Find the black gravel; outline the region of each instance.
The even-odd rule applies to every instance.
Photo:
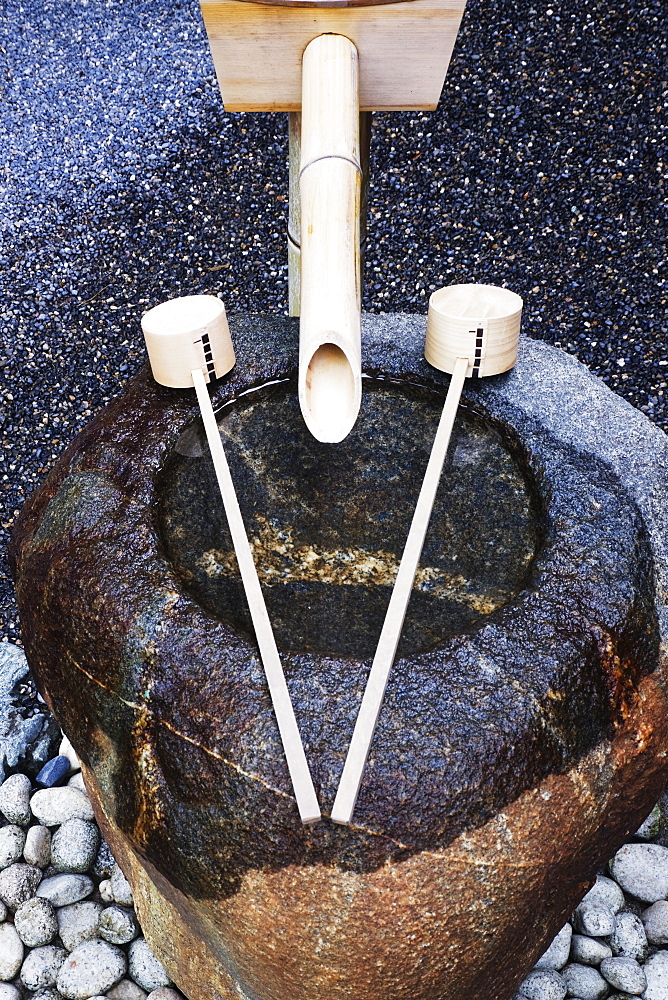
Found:
[[[163,0],[5,0],[0,8],[1,330],[0,477],[1,489],[0,546],[3,552],[16,512],[71,438],[143,362],[139,314],[165,297],[203,291],[221,294],[229,308],[283,313],[288,303],[285,234],[287,203],[286,116],[224,114],[196,0],[165,4]],[[667,37],[664,2],[470,0],[438,112],[374,115],[373,168],[364,306],[371,311],[426,311],[429,290],[446,283],[475,280],[506,284],[525,297],[524,331],[575,354],[619,393],[668,430],[666,315]],[[0,627],[3,638],[21,641],[5,556],[0,569]]]

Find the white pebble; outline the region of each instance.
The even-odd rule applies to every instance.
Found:
[[[574,925],[577,931],[592,937],[604,937],[613,933],[615,925],[615,915],[608,906],[601,904],[587,904],[583,902],[576,910],[574,916]]]
[[[572,934],[572,928],[569,922],[562,927],[549,946],[535,965],[534,969],[547,969],[558,970],[565,966],[569,957]]]
[[[664,951],[660,951],[650,957],[643,967],[647,981],[647,986],[643,994],[643,1000],[668,1000],[668,952]]]
[[[87,794],[83,777],[83,773],[79,772],[75,774],[68,780],[67,785],[69,787],[77,789]]]
[[[660,807],[657,803],[647,817],[635,833],[636,838],[644,840],[651,840],[659,834],[660,830],[662,816]]]
[[[41,869],[45,868],[50,864],[51,858],[51,834],[47,827],[40,825],[36,825],[29,828],[27,832],[23,854],[25,862],[38,867]]]
[[[31,817],[29,801],[30,799],[31,783],[28,777],[22,774],[14,774],[7,778],[0,787],[0,809],[9,823],[25,826],[30,823]]]
[[[596,969],[585,965],[577,964],[570,964],[563,970],[562,975],[566,983],[570,996],[585,1000],[602,1000],[609,992],[607,982]]]
[[[659,900],[646,909],[641,916],[648,942],[653,945],[663,945],[668,944],[668,901],[664,900]]]
[[[610,939],[610,945],[615,956],[619,956],[633,958],[640,962],[646,959],[648,951],[648,942],[644,927],[639,917],[629,911],[617,915],[615,929]]]
[[[583,935],[574,934],[572,938],[570,956],[574,962],[590,966],[598,966],[603,959],[611,957],[613,953],[611,947],[598,939]]]
[[[623,893],[619,886],[614,880],[601,875],[597,875],[595,884],[586,894],[578,906],[584,906],[591,905],[608,907],[615,915],[624,905],[625,901]]]
[[[98,936],[99,921],[102,908],[100,904],[92,901],[83,901],[58,908],[57,915],[58,933],[64,945],[68,951],[73,951],[86,940],[90,940]]]
[[[102,900],[107,903],[114,903],[114,898],[111,889],[111,884],[110,879],[105,879],[100,882],[98,889]]]
[[[90,895],[94,889],[94,882],[88,877],[81,874],[60,874],[43,880],[37,890],[37,895],[50,901],[54,906],[59,907],[80,901]]]
[[[99,925],[99,935],[111,943],[118,945],[127,944],[139,935],[139,928],[133,910],[114,905],[105,909],[101,915]]]
[[[11,824],[0,828],[0,869],[3,869],[20,860],[22,856],[26,837],[25,831],[18,825]]]
[[[127,966],[125,955],[119,948],[101,940],[91,940],[83,943],[71,953],[62,966],[57,981],[57,988],[66,1000],[88,1000],[92,995],[107,993],[125,974]]]
[[[87,795],[75,788],[65,786],[38,790],[31,798],[30,804],[33,814],[38,821],[46,826],[54,826],[59,825],[71,819],[94,820],[94,813]]]
[[[600,967],[600,972],[613,988],[633,995],[637,995],[643,992],[647,985],[646,977],[640,965],[633,959],[621,957],[614,957],[603,960]]]
[[[130,979],[123,979],[107,993],[108,1000],[145,1000],[147,995],[144,990]]]
[[[53,866],[62,872],[75,873],[85,873],[91,868],[96,857],[100,841],[100,834],[96,824],[85,820],[75,818],[64,822],[53,835],[51,847],[51,858]]]
[[[81,765],[78,757],[68,737],[64,736],[59,748],[58,755],[67,757],[70,763],[71,771],[76,772],[81,770]]]
[[[64,949],[51,945],[32,949],[28,954],[22,966],[20,976],[22,982],[26,988],[33,991],[56,984],[57,975],[67,955]]]
[[[8,914],[8,910],[4,902],[0,899],[0,922],[6,920]]]
[[[0,872],[0,898],[13,913],[25,901],[35,895],[35,891],[42,877],[41,871],[36,867],[16,862]]]
[[[36,948],[50,944],[56,935],[58,930],[56,916],[53,906],[48,900],[37,897],[34,897],[24,903],[17,909],[14,920],[15,927],[24,944],[30,948]]]
[[[122,905],[132,906],[133,902],[132,889],[117,863],[114,867],[110,880],[110,890],[114,901]]]
[[[143,989],[150,991],[162,986],[171,986],[171,981],[165,969],[151,951],[145,939],[141,937],[136,939],[130,944],[128,952],[128,964],[129,974]]]
[[[183,1000],[182,995],[175,990],[168,987],[162,987],[148,994],[148,1000]]]
[[[16,977],[22,965],[24,953],[24,945],[12,923],[1,923],[0,928],[0,981],[10,981]]]
[[[668,849],[656,844],[634,844],[625,844],[616,854],[610,865],[611,873],[622,889],[644,902],[653,903],[668,896]]]
[[[553,970],[537,970],[531,972],[519,986],[519,996],[528,1000],[564,1000],[566,993],[566,986],[560,975]]]
[[[0,982],[0,1000],[21,1000],[20,994],[17,988],[9,983]]]

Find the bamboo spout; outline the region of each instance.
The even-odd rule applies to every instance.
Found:
[[[358,56],[354,44],[342,35],[328,34],[315,38],[305,49],[302,67],[302,122],[300,179],[301,221],[301,293],[299,397],[303,418],[314,437],[323,442],[339,442],[348,435],[356,420],[361,402],[360,265],[360,215],[361,187]]]

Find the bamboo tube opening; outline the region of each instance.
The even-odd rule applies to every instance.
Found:
[[[319,346],[312,356],[307,366],[302,411],[310,431],[320,442],[335,443],[344,439],[353,427],[359,410],[354,373],[350,361],[344,351],[334,343],[325,342]]]

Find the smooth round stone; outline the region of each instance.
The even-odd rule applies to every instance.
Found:
[[[78,757],[68,737],[64,736],[59,748],[59,756],[64,756],[68,758],[70,765],[70,770],[73,772],[77,772],[81,770],[81,765]]]
[[[0,982],[0,1000],[21,1000],[21,996],[18,989],[12,984],[4,982]]]
[[[17,909],[14,920],[16,929],[23,942],[27,947],[36,948],[50,944],[58,932],[58,925],[54,908],[48,900],[36,896],[24,903]]]
[[[622,889],[644,902],[653,903],[668,896],[668,849],[656,844],[634,844],[625,844],[616,854],[610,865],[611,873]]]
[[[80,772],[73,774],[67,783],[68,787],[74,788],[79,790],[86,794],[86,790],[83,776],[84,775]]]
[[[163,966],[153,954],[144,938],[140,937],[136,939],[130,944],[128,952],[128,968],[130,977],[143,988],[149,992],[163,986],[171,986],[171,980]]]
[[[63,823],[53,835],[51,847],[51,858],[53,866],[62,872],[77,873],[83,873],[88,871],[93,865],[99,846],[100,836],[98,828],[95,823],[80,819],[72,819]]]
[[[47,987],[45,990],[41,990],[32,997],[31,1000],[62,1000],[62,997],[58,990],[54,987]]]
[[[182,995],[175,990],[168,987],[162,987],[151,992],[148,997],[148,1000],[183,1000]]]
[[[98,887],[98,890],[102,899],[106,903],[114,903],[114,898],[111,889],[111,883],[110,879],[106,879],[101,881]]]
[[[20,976],[22,982],[26,988],[33,991],[56,984],[58,973],[66,958],[67,954],[65,950],[53,945],[48,945],[43,947],[35,948],[29,952],[22,966]]]
[[[106,993],[108,1000],[145,1000],[147,993],[137,984],[128,978],[122,980]]]
[[[130,885],[119,866],[115,863],[110,880],[110,891],[115,902],[122,905],[133,906],[133,900],[132,891]]]
[[[647,982],[647,986],[643,994],[643,1000],[668,1000],[668,952],[661,951],[649,957],[643,967]]]
[[[641,917],[647,939],[650,944],[659,946],[668,944],[668,901],[664,900],[658,900],[649,907],[642,913]]]
[[[58,908],[57,915],[58,933],[64,945],[69,951],[73,951],[85,941],[90,940],[98,936],[99,921],[102,907],[99,903],[91,901],[83,901]]]
[[[582,964],[571,963],[561,973],[566,984],[569,995],[580,1000],[602,1000],[609,992],[608,984],[596,969]]]
[[[648,942],[644,926],[640,918],[634,914],[629,912],[617,914],[615,928],[610,938],[610,944],[613,955],[632,958],[640,962],[645,960],[648,952]]]
[[[100,917],[99,926],[99,935],[112,944],[124,945],[136,938],[139,932],[139,927],[133,911],[116,905],[104,909]]]
[[[94,940],[84,942],[69,955],[59,973],[56,985],[61,994],[68,1000],[86,1000],[96,994],[104,994],[125,975],[127,964],[124,953],[118,948],[105,941]]]
[[[90,821],[94,819],[94,813],[87,795],[78,789],[65,786],[66,787],[48,788],[37,791],[30,800],[30,805],[33,814],[38,821],[46,826],[56,826],[72,819],[81,819]]]
[[[45,868],[51,863],[51,833],[47,827],[40,825],[36,825],[29,828],[27,832],[23,854],[24,859],[26,863],[39,867],[41,869]]]
[[[21,967],[24,955],[24,946],[13,924],[3,922],[0,926],[0,981],[9,981],[15,978]]]
[[[48,900],[56,907],[60,907],[83,900],[94,891],[94,882],[84,874],[60,874],[46,879],[38,886],[37,895]]]
[[[660,831],[662,815],[660,805],[657,803],[647,817],[635,833],[634,837],[644,840],[651,840],[658,836]]]
[[[63,783],[69,774],[71,769],[68,757],[64,755],[58,755],[47,762],[38,773],[34,783],[42,788],[50,788],[55,787]]]
[[[30,800],[31,784],[29,778],[23,774],[14,774],[7,778],[0,787],[0,810],[10,824],[27,825],[31,822]]]
[[[559,970],[567,964],[569,958],[572,935],[572,928],[570,923],[566,923],[561,929],[554,938],[550,945],[543,954],[534,967],[536,969],[546,969]]]
[[[110,848],[104,838],[101,838],[100,846],[92,869],[94,874],[101,879],[109,879],[115,867],[116,863]]]
[[[3,869],[16,862],[22,857],[26,836],[25,830],[17,825],[11,824],[0,828],[0,869]]]
[[[578,907],[595,906],[603,906],[609,908],[614,915],[624,906],[625,902],[624,894],[619,886],[614,880],[602,875],[597,875],[595,884],[585,895]]]
[[[600,973],[610,984],[614,988],[633,995],[638,995],[644,991],[647,985],[645,973],[639,964],[633,959],[621,957],[604,958],[600,966]]]
[[[6,904],[0,899],[0,922],[4,921],[7,917],[8,911]]]
[[[613,953],[611,947],[599,939],[583,935],[574,934],[571,942],[570,957],[574,962],[590,966],[598,966],[603,959],[611,957]]]
[[[563,979],[556,971],[544,969],[531,972],[522,983],[519,988],[519,996],[528,1000],[564,1000],[567,990]]]
[[[0,898],[12,912],[16,911],[20,905],[35,895],[36,890],[42,878],[42,873],[37,867],[20,863],[16,863],[0,872]]]
[[[574,916],[574,924],[577,931],[583,934],[593,937],[604,937],[609,935],[613,932],[615,924],[615,915],[608,906],[601,904],[582,904],[576,910]]]

